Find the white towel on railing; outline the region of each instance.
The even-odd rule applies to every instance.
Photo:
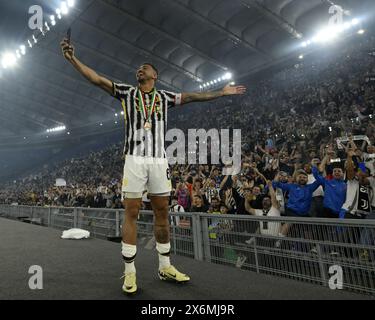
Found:
[[[82,239],[86,239],[90,237],[90,232],[82,229],[74,228],[64,231],[63,232],[61,238],[64,239],[73,239],[77,240]]]

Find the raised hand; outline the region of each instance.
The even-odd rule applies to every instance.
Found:
[[[317,167],[319,162],[319,159],[312,159],[311,164],[313,166]]]
[[[73,60],[74,56],[74,47],[70,44],[69,43],[67,39],[66,38],[62,40],[60,44],[63,54],[66,60],[71,61]]]
[[[272,181],[268,180],[267,179],[266,183],[269,188],[273,187],[272,186]]]
[[[223,94],[226,95],[241,95],[246,93],[246,87],[242,86],[232,86],[229,84],[223,88]]]

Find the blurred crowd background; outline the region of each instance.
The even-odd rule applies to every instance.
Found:
[[[245,84],[249,92],[243,97],[227,98],[199,105],[194,112],[177,109],[170,113],[168,128],[178,128],[186,132],[189,128],[204,129],[217,128],[242,129],[242,170],[237,176],[223,176],[223,164],[179,165],[171,166],[172,185],[171,210],[180,211],[242,214],[250,214],[251,208],[261,210],[270,191],[269,181],[299,185],[299,175],[306,175],[309,184],[315,181],[311,167],[316,165],[322,178],[328,181],[335,179],[334,170],[339,167],[343,170],[343,183],[355,180],[368,188],[368,203],[372,202],[372,177],[375,173],[374,162],[375,158],[375,124],[374,120],[375,94],[375,39],[370,36],[357,45],[327,56],[308,58],[291,67],[281,70],[261,80]],[[54,163],[47,163],[30,175],[3,183],[0,187],[0,203],[45,206],[58,206],[104,208],[122,208],[121,197],[121,185],[124,159],[122,154],[123,142],[112,145],[100,151]],[[327,186],[323,184],[310,196],[320,201],[312,201],[308,216],[324,216],[322,206],[327,206],[324,199]],[[281,214],[286,214],[289,198],[288,193],[274,185]],[[339,189],[336,195],[341,196],[342,206],[348,200],[347,189]],[[149,208],[149,200],[146,192],[143,200],[144,208]],[[56,179],[65,179],[66,185],[56,187]],[[337,138],[342,138],[342,144],[337,142]],[[372,211],[370,204],[368,212]]]

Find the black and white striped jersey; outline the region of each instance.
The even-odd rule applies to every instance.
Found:
[[[155,109],[151,117],[151,130],[145,130],[144,126],[146,121],[141,109],[141,104],[138,97],[138,92],[139,88],[127,84],[119,83],[113,83],[113,96],[121,101],[124,113],[125,123],[125,140],[124,155],[147,156],[157,158],[166,158],[164,143],[165,145],[165,136],[167,128],[167,117],[168,109],[181,104],[182,93],[175,93],[163,90],[157,90],[155,102]],[[154,89],[150,92],[142,92],[144,100],[146,105],[151,105]]]

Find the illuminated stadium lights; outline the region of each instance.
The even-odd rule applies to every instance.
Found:
[[[364,29],[360,29],[357,33],[361,35],[365,33],[365,30]]]
[[[117,120],[116,122],[115,120],[115,124],[118,124]]]
[[[305,48],[309,46],[313,43],[325,43],[333,40],[338,37],[341,33],[350,29],[354,26],[357,26],[360,22],[361,21],[357,18],[353,18],[350,22],[346,22],[342,24],[333,26],[330,26],[321,30],[310,40],[303,41],[301,44],[301,47]],[[360,33],[358,34],[362,34],[364,33]]]
[[[230,85],[234,86],[235,84],[235,82],[233,81],[229,83],[231,84]]]
[[[355,18],[353,19],[352,19],[351,23],[354,27],[355,26],[359,24],[359,19]]]
[[[232,78],[232,74],[229,72],[225,74],[223,78],[224,80],[228,80]]]
[[[124,115],[124,111],[121,111],[121,115]]]
[[[67,132],[67,135],[70,135],[70,132]]]
[[[15,50],[14,54],[8,53],[1,57],[0,64],[3,68],[7,68],[14,65],[18,59],[22,58],[22,55],[26,55],[26,44],[21,46]],[[32,35],[32,38],[27,40],[27,45],[32,49],[34,45],[38,43],[37,35],[45,36],[47,32],[51,30],[50,27],[56,25],[56,20],[54,15],[50,15],[51,22],[45,22],[39,30],[40,34],[36,35]],[[64,1],[61,5],[61,9],[59,8],[55,10],[60,20],[61,18],[61,12],[68,12],[68,4]],[[69,1],[69,7],[74,6],[74,1]]]
[[[351,23],[347,22],[345,23],[344,23],[342,27],[343,27],[344,30],[347,30],[351,28]]]
[[[7,52],[3,54],[1,60],[1,64],[4,69],[6,69],[15,65],[17,60],[17,57],[13,53]]]
[[[26,49],[25,45],[21,45],[20,47],[20,51],[22,55],[25,55],[26,53]]]
[[[53,15],[50,16],[51,24],[53,26],[57,25],[56,24],[55,16]]]
[[[301,60],[304,58],[304,55],[301,54],[301,56],[300,54],[298,58]]]
[[[64,15],[68,14],[68,10],[69,12],[67,4],[64,0],[61,4],[60,9],[62,14]]]
[[[103,126],[103,123],[100,123],[100,126]]]
[[[212,81],[207,81],[207,82],[199,86],[200,90],[208,88],[212,86],[215,86],[226,80],[228,80],[232,79],[232,73],[228,72],[227,73],[220,77],[216,79],[210,80]]]
[[[316,41],[319,42],[327,42],[337,37],[341,30],[339,26],[334,26],[336,27],[329,27],[320,31],[316,36]]]
[[[73,7],[75,5],[75,1],[73,0],[69,0],[67,1],[68,7]]]
[[[57,132],[66,130],[66,126],[61,126],[57,127],[49,129],[46,130],[47,133]],[[47,137],[48,139],[48,136]]]
[[[115,117],[118,117],[118,115],[119,114],[115,113]]]
[[[60,8],[58,8],[57,7],[56,12],[58,19],[62,19],[61,12]]]

